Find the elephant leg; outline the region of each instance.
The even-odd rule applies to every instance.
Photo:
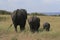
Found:
[[[36,27],[36,31],[38,31],[40,24],[37,24]]]
[[[32,23],[29,23],[30,27],[30,31],[33,32],[34,28],[33,30],[33,27]]]
[[[25,28],[25,26],[26,22],[25,22],[21,24],[20,25],[20,29],[22,32]]]
[[[34,26],[30,26],[32,27],[30,28],[31,32],[35,32],[35,27]]]
[[[32,30],[32,25],[30,24],[29,23],[30,27],[31,32]]]
[[[45,29],[47,30],[45,31],[49,31],[49,27]]]
[[[25,26],[24,25],[20,25],[20,29],[22,32],[25,28]]]
[[[33,26],[30,25],[30,29],[32,33],[33,30]]]
[[[17,25],[14,25],[15,29],[16,33],[17,31]]]
[[[35,31],[38,31],[38,28],[40,27],[36,26]]]
[[[46,29],[46,31],[49,31],[49,29]]]
[[[43,29],[47,28],[45,27],[47,26],[43,26]]]

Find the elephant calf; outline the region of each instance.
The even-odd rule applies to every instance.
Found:
[[[32,18],[31,16],[28,20],[28,22],[30,26],[30,30],[33,32],[38,31],[38,29],[40,25],[40,19],[38,17],[34,16]]]
[[[17,27],[19,24],[20,28],[21,31],[25,29],[25,27],[27,16],[27,11],[24,9],[18,9],[14,11],[11,15],[13,24],[14,24],[15,31],[17,32]]]
[[[47,22],[43,24],[43,29],[47,29],[45,30],[48,31],[50,30],[50,24]]]

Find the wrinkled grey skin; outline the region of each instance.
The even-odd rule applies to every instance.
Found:
[[[27,11],[24,9],[18,9],[14,11],[11,15],[13,24],[14,24],[15,31],[17,32],[17,27],[19,24],[20,28],[21,31],[25,29],[25,27],[27,16]]]
[[[31,16],[28,20],[28,22],[30,26],[30,30],[33,32],[38,31],[40,24],[40,19],[38,17],[34,16],[32,18]]]
[[[50,24],[47,22],[43,24],[43,29],[47,29],[45,30],[48,31],[50,30]]]

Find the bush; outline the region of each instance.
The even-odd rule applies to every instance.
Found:
[[[48,16],[46,14],[40,13],[34,12],[36,13],[31,13],[31,15],[35,15],[42,16]]]
[[[12,13],[4,10],[0,10],[0,14],[3,15],[10,15]]]

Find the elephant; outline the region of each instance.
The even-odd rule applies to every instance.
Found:
[[[43,24],[43,29],[45,29],[47,31],[51,30],[50,29],[50,23],[46,22]]]
[[[28,21],[30,28],[31,32],[33,32],[38,31],[40,24],[40,19],[38,18],[39,17],[33,16],[29,18]]]
[[[26,28],[25,27],[27,16],[27,11],[24,9],[16,9],[11,15],[12,21],[14,25],[15,30],[17,33],[17,27],[19,24],[20,27],[21,32],[22,31]]]

